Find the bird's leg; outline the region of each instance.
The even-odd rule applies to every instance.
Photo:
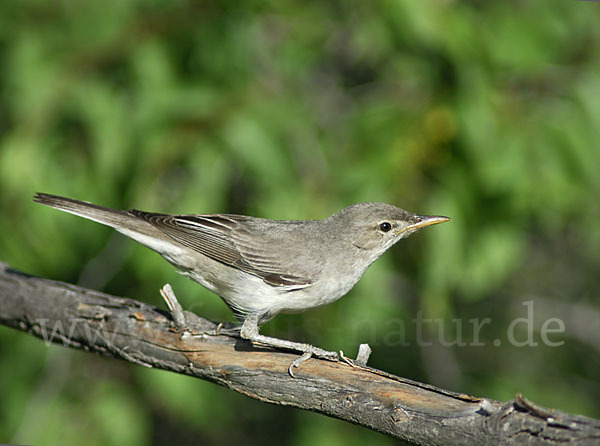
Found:
[[[241,327],[229,328],[222,328],[222,323],[217,326],[214,333],[216,335],[223,334],[227,335],[232,334],[236,335],[239,334],[242,338],[252,342],[276,348],[301,352],[303,353],[291,363],[288,369],[289,374],[294,378],[293,368],[297,368],[302,363],[314,356],[320,358],[332,360],[338,359],[338,354],[335,352],[327,351],[317,347],[307,344],[294,342],[266,336],[259,334],[258,319],[257,315],[249,315],[244,321]],[[182,331],[186,329],[188,324],[182,307],[178,301],[170,285],[166,283],[160,291],[160,292],[170,311],[176,327]]]
[[[303,354],[295,359],[290,365],[288,369],[289,374],[294,377],[292,368],[297,368],[303,362],[309,359],[313,356],[320,358],[331,360],[339,359],[337,352],[327,351],[308,344],[294,342],[266,336],[259,334],[258,319],[256,315],[249,315],[244,321],[240,333],[241,337],[252,342],[272,347],[300,352]]]

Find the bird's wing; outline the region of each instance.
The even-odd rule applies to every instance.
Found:
[[[290,273],[288,268],[265,246],[265,240],[261,240],[260,233],[254,238],[245,224],[253,218],[237,215],[224,214],[204,215],[173,215],[152,213],[131,209],[130,213],[149,222],[177,242],[198,252],[212,259],[245,272],[259,277],[271,285],[283,287],[290,290],[303,288],[312,284],[306,274],[296,275]]]

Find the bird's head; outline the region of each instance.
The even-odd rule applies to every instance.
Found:
[[[406,237],[420,229],[429,226],[449,221],[450,218],[442,216],[424,216],[415,214],[385,203],[365,202],[346,207],[330,218],[342,227],[348,241],[352,242],[359,249],[373,252],[376,258],[399,240]]]

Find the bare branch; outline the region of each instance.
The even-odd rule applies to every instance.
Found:
[[[323,360],[311,359],[295,371],[296,378],[291,378],[287,371],[294,355],[266,348],[258,348],[243,340],[222,335],[217,336],[204,334],[215,330],[216,324],[184,311],[190,331],[183,332],[177,328],[169,313],[137,301],[108,295],[67,284],[29,276],[0,263],[0,323],[32,334],[45,340],[122,359],[145,366],[159,368],[208,380],[262,401],[310,410],[361,425],[416,444],[440,445],[529,444],[598,444],[600,440],[600,421],[541,407],[518,395],[516,400],[505,403],[451,392],[391,375],[365,366]]]

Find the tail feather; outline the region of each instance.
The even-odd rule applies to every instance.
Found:
[[[190,268],[185,262],[189,260],[189,256],[184,254],[184,247],[149,222],[127,211],[112,209],[87,202],[59,196],[41,193],[37,193],[32,200],[36,202],[112,227],[123,234],[159,253],[177,267]]]
[[[79,216],[86,218],[117,229],[133,229],[137,227],[139,229],[141,220],[129,213],[125,211],[108,208],[87,202],[59,196],[42,193],[38,193],[33,197],[33,201],[54,208]]]

